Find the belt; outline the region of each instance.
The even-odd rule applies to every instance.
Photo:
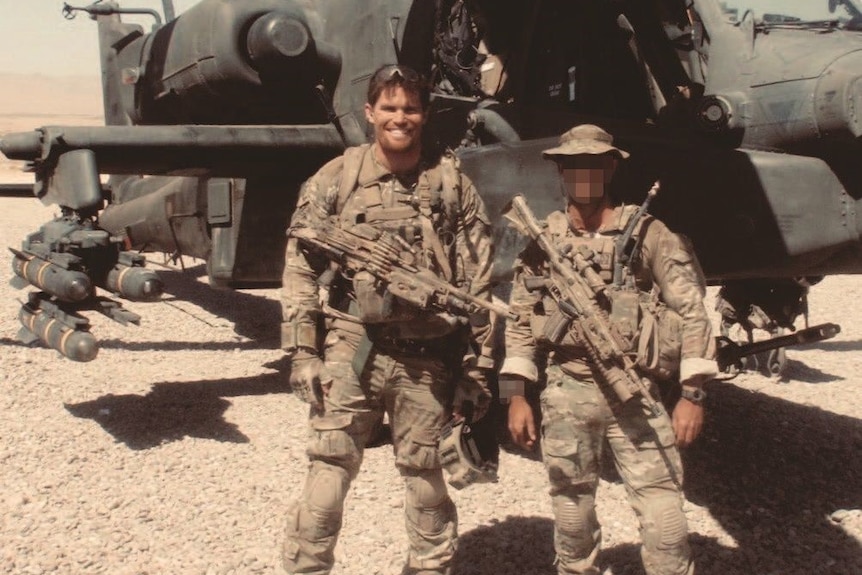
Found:
[[[366,331],[369,339],[375,347],[383,351],[410,356],[442,355],[454,352],[453,340],[451,336],[445,336],[432,339],[423,340],[404,338],[397,338],[387,334],[383,330],[370,325],[366,325]]]
[[[431,355],[442,356],[446,351],[446,343],[445,339],[426,340],[404,339],[400,339],[385,337],[370,338],[375,347],[387,352],[391,352],[402,355],[413,356],[424,356]]]

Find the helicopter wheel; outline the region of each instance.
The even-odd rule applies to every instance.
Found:
[[[768,370],[770,375],[775,378],[781,378],[787,363],[786,356],[786,352],[784,348],[779,348],[769,352],[767,363]]]

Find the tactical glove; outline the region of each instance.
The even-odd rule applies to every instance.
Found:
[[[294,395],[301,400],[318,408],[323,408],[324,388],[328,388],[332,381],[325,368],[323,360],[316,354],[307,351],[299,350],[292,356],[289,380]]]
[[[489,389],[487,371],[476,367],[466,368],[456,386],[453,403],[454,411],[464,416],[470,422],[476,422],[486,415],[490,406],[492,395]],[[466,413],[468,404],[472,404],[472,413]]]

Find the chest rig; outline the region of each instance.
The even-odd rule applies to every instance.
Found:
[[[455,267],[454,249],[460,211],[460,180],[454,158],[444,157],[438,165],[430,168],[420,167],[413,181],[405,181],[388,172],[374,160],[369,144],[346,151],[336,207],[341,227],[348,229],[363,225],[400,237],[403,241],[402,258],[421,268],[427,268],[450,283],[457,284],[463,276]],[[365,324],[418,322],[417,327],[425,330],[419,335],[441,335],[428,324],[437,324],[430,315],[399,301],[383,288],[369,272],[359,272],[351,279],[354,304],[351,310]],[[403,337],[416,337],[412,332]]]
[[[363,223],[401,237],[413,250],[413,260],[417,266],[430,269],[450,281],[454,279],[452,267],[452,248],[455,242],[459,204],[458,178],[453,159],[445,157],[439,165],[429,169],[420,169],[414,182],[402,181],[376,163],[369,148],[366,144],[345,153],[342,181],[339,191],[336,209],[343,227],[349,228]]]
[[[625,206],[616,209],[617,223],[600,235],[577,235],[570,229],[567,215],[559,211],[551,214],[547,221],[548,231],[558,248],[570,260],[572,268],[576,267],[573,256],[577,254],[589,262],[594,273],[586,280],[595,282],[596,301],[605,311],[618,332],[630,345],[630,350],[636,345],[642,318],[642,304],[650,298],[651,282],[640,269],[638,256],[640,239],[638,232],[642,223],[637,216],[637,206]],[[556,301],[547,293],[543,298],[542,304],[548,316],[555,317]],[[564,347],[579,346],[579,342],[572,341],[570,333],[561,343]],[[554,330],[553,326],[545,326],[542,331]]]

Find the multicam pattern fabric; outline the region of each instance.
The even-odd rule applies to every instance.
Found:
[[[330,263],[288,238],[282,293],[283,321],[283,346],[287,352],[306,346],[321,354],[332,382],[321,413],[312,410],[308,451],[311,467],[303,494],[290,510],[283,553],[283,565],[289,573],[327,574],[331,569],[347,491],[360,466],[365,446],[386,413],[390,419],[396,464],[405,482],[405,517],[410,548],[406,572],[448,574],[457,539],[457,513],[447,491],[437,450],[440,429],[450,414],[456,387],[455,371],[473,375],[492,365],[490,320],[486,313],[471,316],[466,341],[462,330],[430,340],[388,338],[385,343],[372,337],[372,328],[331,314],[325,319],[317,279]],[[493,256],[489,221],[482,202],[469,178],[453,170],[458,182],[441,182],[446,175],[440,165],[422,165],[414,178],[401,181],[374,160],[372,146],[360,154],[348,151],[363,162],[348,195],[343,188],[345,174],[356,166],[345,166],[343,157],[327,164],[303,186],[291,226],[311,226],[335,215],[344,227],[360,222],[397,234],[417,250],[416,264],[429,269],[475,295],[490,300],[490,278]],[[331,287],[342,300],[331,304],[342,314],[350,311],[343,301],[355,301],[353,282],[342,280]],[[369,338],[374,344],[359,369],[354,361],[359,345]],[[423,316],[419,314],[407,326],[421,337]],[[433,251],[426,241],[429,228],[437,235],[440,245]],[[322,333],[326,336],[310,343],[307,333]],[[438,261],[441,245],[446,263]]]
[[[335,561],[333,552],[341,526],[344,502],[350,483],[359,471],[365,447],[381,424],[384,413],[389,415],[397,467],[405,482],[405,517],[409,542],[408,567],[433,573],[444,573],[455,551],[457,539],[457,514],[446,488],[436,446],[440,430],[448,416],[452,392],[452,371],[440,358],[396,356],[374,353],[361,377],[355,374],[351,364],[355,350],[345,339],[346,332],[337,328],[328,335],[333,343],[327,350],[327,365],[334,384],[324,400],[325,406],[323,413],[312,413],[307,451],[311,464],[304,492],[289,510],[282,562],[289,573],[327,574]]]
[[[664,413],[655,418],[640,398],[621,404],[613,393],[597,381],[585,344],[568,337],[557,344],[542,340],[543,322],[556,311],[556,301],[541,289],[530,293],[524,284],[524,277],[547,275],[548,267],[544,253],[533,244],[524,250],[516,264],[510,308],[521,317],[506,326],[506,358],[500,373],[516,374],[533,382],[544,380],[545,387],[541,394],[543,459],[549,477],[555,522],[555,545],[559,575],[600,573],[594,564],[601,542],[601,529],[594,508],[603,448],[607,443],[641,525],[642,557],[647,575],[680,575],[693,573],[681,492],[682,466],[670,418]],[[688,242],[654,218],[646,217],[637,233],[641,242],[631,269],[633,283],[644,293],[656,289],[665,303],[682,317],[682,358],[711,364],[714,351],[711,326],[703,301],[705,280]],[[570,228],[566,214],[557,211],[548,217],[548,228],[558,248],[564,251],[586,245],[595,255],[603,280],[611,281],[614,259],[614,239],[621,233],[634,207],[617,207],[613,224],[593,235],[579,234]]]
[[[714,354],[714,340],[710,321],[703,303],[706,286],[703,273],[687,239],[669,230],[661,221],[647,216],[641,225],[639,254],[633,269],[636,285],[647,293],[655,287],[660,298],[682,317],[682,360],[707,360],[711,365]],[[516,263],[510,306],[511,310],[520,315],[520,321],[506,325],[506,359],[501,372],[520,375],[532,381],[536,380],[536,367],[549,352],[568,373],[581,377],[592,377],[586,348],[572,341],[572,346],[561,349],[549,349],[537,342],[536,334],[537,316],[550,317],[556,309],[556,303],[546,293],[527,291],[523,281],[525,277],[547,275],[547,268],[544,253],[532,244],[524,250]],[[561,212],[554,212],[548,218],[548,224],[560,247],[586,245],[600,256],[603,277],[609,279],[613,259],[607,246],[619,235],[634,210],[633,206],[615,208],[616,224],[600,231],[596,236],[577,234],[567,224],[567,216]]]
[[[414,244],[421,240],[421,223],[415,187],[425,173],[434,182],[433,187],[439,187],[443,171],[440,165],[422,165],[415,182],[404,184],[374,159],[372,147],[368,147],[363,156],[354,191],[340,207],[339,193],[344,169],[342,157],[332,161],[306,182],[300,193],[291,226],[300,225],[314,227],[315,223],[336,215],[347,225],[360,213],[366,213],[365,196],[357,191],[377,187],[379,195],[386,209],[413,208],[403,219],[388,219],[370,223],[400,235],[409,243]],[[477,296],[490,301],[493,248],[490,233],[490,222],[482,201],[469,178],[457,170],[458,215],[446,214],[443,197],[433,209],[438,219],[435,226],[452,272],[451,283]],[[283,317],[282,346],[289,349],[299,326],[318,326],[322,320],[317,278],[328,265],[327,261],[303,250],[296,239],[288,238],[281,296]],[[491,331],[488,313],[470,317],[472,340],[478,346],[465,361],[476,362],[483,368],[491,368]],[[440,264],[429,252],[431,247],[423,244],[420,249],[420,263],[438,272]]]

